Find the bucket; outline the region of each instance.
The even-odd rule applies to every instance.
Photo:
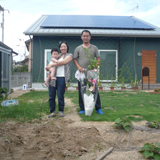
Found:
[[[26,84],[24,84],[22,89],[24,90],[28,90],[28,85]]]

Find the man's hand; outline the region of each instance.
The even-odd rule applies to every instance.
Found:
[[[72,61],[74,61],[74,63],[77,67],[80,72],[84,72],[83,68],[79,65],[77,59],[76,58]]]
[[[84,72],[83,68],[82,67],[78,67],[78,69],[80,72]]]

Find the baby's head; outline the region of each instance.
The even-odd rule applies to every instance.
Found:
[[[51,51],[51,55],[53,59],[54,58],[57,59],[59,55],[59,52],[57,48],[53,48]]]

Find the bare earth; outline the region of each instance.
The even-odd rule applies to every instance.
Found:
[[[54,118],[48,119],[46,115],[41,119],[35,121],[35,123],[6,122],[0,124],[0,160],[64,160],[94,160],[111,147],[114,147],[114,150],[108,155],[103,160],[145,160],[144,156],[137,151],[146,143],[154,143],[159,142],[160,136],[160,129],[152,129],[146,126],[146,120],[138,123],[133,123],[134,127],[128,134],[123,130],[113,128],[113,123],[109,122],[83,122],[77,113],[76,109],[73,103],[68,98],[65,101],[69,109],[63,118],[59,118],[58,116]],[[14,98],[17,97],[13,95],[9,98]],[[17,95],[20,96],[20,93],[17,90]],[[22,91],[21,95],[22,94],[27,92]]]

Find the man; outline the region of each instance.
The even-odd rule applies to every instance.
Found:
[[[86,69],[87,69],[87,68],[90,63],[89,59],[86,57],[84,48],[88,48],[89,49],[89,53],[87,54],[93,54],[90,56],[95,57],[96,57],[97,61],[97,64],[101,62],[99,62],[100,60],[100,56],[98,50],[99,49],[95,46],[91,44],[90,43],[91,35],[90,31],[86,30],[83,30],[81,34],[81,38],[83,42],[83,44],[77,47],[74,52],[74,63],[77,67],[80,72],[83,72],[83,68]],[[79,105],[81,110],[80,110],[79,114],[84,114],[85,112],[83,100],[81,94],[81,88],[80,83],[78,80],[79,96]],[[95,107],[97,113],[99,114],[103,114],[102,110],[101,109],[101,105],[99,93],[98,94],[97,101]],[[79,64],[77,60],[79,59]]]

